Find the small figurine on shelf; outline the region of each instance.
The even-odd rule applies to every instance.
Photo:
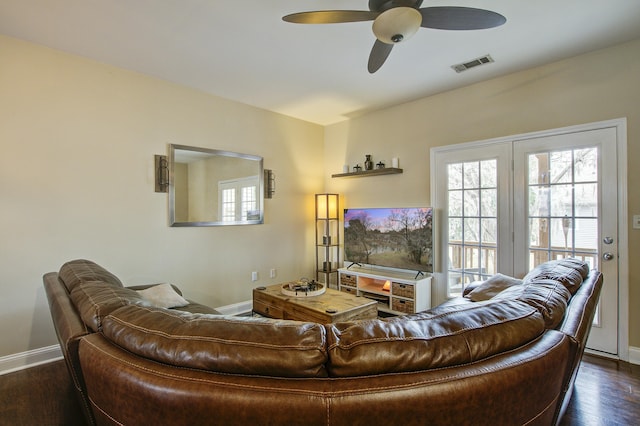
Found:
[[[385,162],[384,164],[381,160],[376,166],[377,166],[377,169],[384,169],[385,167]]]
[[[365,170],[372,170],[373,168],[373,162],[371,158],[371,155],[365,155],[366,159],[364,163],[364,166]]]
[[[353,168],[354,172],[356,172],[357,173],[361,171],[362,167],[358,164],[356,164]]]

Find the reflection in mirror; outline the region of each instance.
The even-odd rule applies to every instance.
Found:
[[[255,224],[263,223],[263,161],[262,157],[225,151],[170,144],[169,149],[169,220],[171,226],[209,226]]]

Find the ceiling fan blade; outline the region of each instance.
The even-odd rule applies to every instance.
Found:
[[[282,19],[287,22],[305,24],[318,24],[339,23],[343,23],[375,20],[375,18],[381,13],[377,12],[350,10],[327,10],[325,11],[314,11],[295,13],[284,16]]]
[[[423,18],[421,26],[425,28],[448,30],[473,30],[493,28],[501,25],[506,22],[506,18],[502,15],[492,11],[481,9],[462,7],[445,6],[441,7],[428,7],[419,9]]]
[[[376,40],[370,54],[368,64],[368,71],[372,74],[376,72],[384,63],[388,57],[394,45],[384,43],[376,39]]]

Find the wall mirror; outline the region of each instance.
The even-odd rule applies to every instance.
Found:
[[[263,175],[263,157],[218,150],[169,144],[169,218],[170,226],[214,226],[258,224],[263,223],[264,182]]]

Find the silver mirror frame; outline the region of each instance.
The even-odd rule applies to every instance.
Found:
[[[263,224],[264,220],[264,177],[263,158],[259,156],[228,151],[173,144],[169,144],[169,183],[168,187],[169,219],[169,226],[174,227],[199,227],[222,226]],[[245,159],[257,162],[259,169],[258,175],[259,183],[257,195],[259,202],[259,219],[228,221],[176,221],[176,214],[175,162],[176,156],[176,151],[185,151],[215,156]]]

